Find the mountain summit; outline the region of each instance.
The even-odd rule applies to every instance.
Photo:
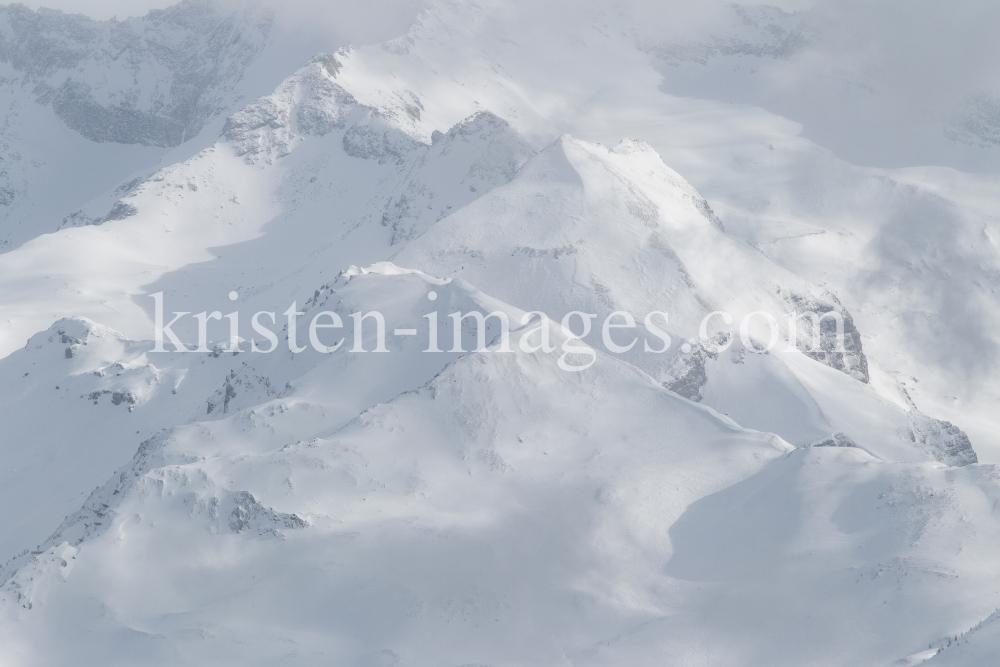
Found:
[[[1000,473],[997,288],[1000,277],[998,178],[940,167],[877,168],[850,164],[773,110],[692,94],[678,82],[688,76],[729,91],[744,74],[718,65],[807,73],[837,26],[813,13],[729,6],[676,14],[685,34],[669,31],[661,9],[491,2],[429,2],[404,36],[299,56],[269,8],[189,0],[140,18],[106,21],[15,5],[0,8],[0,146],[0,505],[0,664],[554,665],[988,665],[997,640]],[[267,72],[294,57],[276,81]]]

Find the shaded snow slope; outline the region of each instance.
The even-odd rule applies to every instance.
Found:
[[[596,346],[602,343],[601,322],[613,311],[626,311],[642,324],[647,313],[658,311],[670,314],[669,330],[679,341],[661,354],[651,354],[640,341],[625,357],[680,394],[698,401],[708,394],[707,404],[739,418],[740,424],[771,431],[798,445],[845,430],[887,460],[938,460],[958,465],[977,461],[967,437],[953,426],[915,426],[912,404],[897,405],[868,386],[868,363],[850,315],[830,293],[778,267],[749,245],[729,238],[704,200],[647,145],[627,140],[610,150],[565,136],[526,164],[517,178],[442,221],[396,255],[394,261],[438,275],[462,277],[525,309],[542,311],[559,320],[571,309],[599,315],[589,340]],[[786,312],[837,312],[843,316],[844,348],[841,352],[832,320],[817,333],[808,319],[798,320],[796,346],[792,349]],[[751,350],[741,341],[740,322],[755,310],[772,314],[782,344],[761,360],[755,358],[771,337],[762,315],[750,320]],[[714,310],[729,313],[735,323],[728,327],[717,317],[709,329],[731,353],[719,363],[718,344],[698,342],[700,322]],[[918,442],[919,433],[951,428],[951,437],[935,432],[930,442]],[[616,344],[625,346],[637,337],[624,331]],[[841,373],[830,376],[815,361]]]
[[[0,94],[0,111],[4,118],[1,140],[5,154],[0,180],[0,251],[8,250],[41,233],[52,232],[62,224],[93,224],[106,217],[115,219],[115,211],[102,211],[98,219],[83,220],[72,215],[78,206],[137,172],[151,168],[170,148],[195,137],[210,119],[231,107],[242,94],[242,76],[267,46],[273,18],[264,11],[230,11],[213,2],[188,1],[164,10],[155,10],[142,18],[104,22],[44,9],[32,11],[21,5],[6,6],[0,13],[0,69],[4,70]]]
[[[217,419],[293,393],[300,398],[283,404],[299,427],[319,419],[325,429],[336,429],[367,408],[426,382],[460,354],[412,354],[427,346],[426,340],[389,338],[390,355],[349,353],[352,341],[329,357],[308,349],[303,354],[291,355],[285,340],[272,354],[252,354],[228,348],[228,341],[213,341],[210,355],[153,352],[152,341],[135,342],[90,321],[78,318],[62,320],[32,338],[26,348],[0,361],[0,373],[14,381],[4,385],[1,401],[11,416],[0,425],[4,476],[1,486],[4,505],[25,507],[5,525],[0,541],[0,563],[10,559],[25,545],[43,543],[52,525],[76,510],[82,499],[134,453],[137,444],[184,424]],[[368,273],[349,272],[330,285],[316,285],[315,296],[301,306],[307,318],[327,308],[351,325],[350,312],[374,307],[384,314],[391,329],[420,325],[429,289],[437,289],[441,304],[449,308],[494,310],[494,302],[474,290],[381,264]],[[441,311],[440,348],[451,348],[451,323]],[[370,324],[365,330],[364,349],[375,349],[375,332]],[[475,350],[477,333],[469,331],[462,347]],[[40,409],[51,416],[42,422],[27,417]],[[296,342],[308,344],[307,328],[302,328]],[[511,321],[516,321],[521,311],[508,309]],[[258,349],[271,347],[258,337]],[[396,366],[406,359],[405,373]]]
[[[4,151],[0,174],[0,252],[6,252],[39,235],[69,226],[96,225],[132,215],[132,210],[116,203],[158,168],[186,158],[214,142],[225,116],[272,88],[315,52],[315,37],[290,34],[265,4],[247,2],[238,6],[214,0],[187,0],[171,7],[121,21],[99,21],[46,9],[32,11],[19,4],[0,8],[0,116],[0,148]]]
[[[64,124],[91,141],[154,146],[175,146],[196,135],[208,118],[227,108],[244,71],[263,48],[274,18],[264,11],[225,13],[214,3],[189,0],[163,10],[152,10],[146,17],[102,22],[46,9],[32,11],[20,4],[4,7],[2,19],[4,38],[0,51],[0,60],[18,75],[19,80],[7,82],[9,87],[29,88],[35,103],[50,107]]]
[[[688,662],[796,665],[822,654],[849,665],[863,659],[890,662],[990,615],[1000,597],[988,587],[998,531],[990,512],[1000,493],[994,467],[883,463],[857,447],[817,446],[796,451],[777,437],[743,429],[716,413],[676,396],[633,367],[602,353],[585,375],[563,372],[554,354],[488,351],[466,355],[441,369],[430,368],[420,345],[394,350],[395,388],[384,383],[377,355],[312,357],[281,394],[214,420],[175,426],[144,441],[135,457],[99,488],[3,586],[4,658],[15,664],[40,664],[67,658],[105,660],[111,650],[136,652],[152,664],[213,660],[369,663],[387,656],[415,664],[495,664],[569,659],[578,664],[645,664],[666,650]],[[382,264],[370,272],[351,271],[317,303],[375,303],[393,320],[409,324],[426,308],[429,287],[455,307],[471,297],[482,307],[519,312],[461,286]],[[359,389],[376,377],[381,387],[359,415],[339,388]],[[181,543],[185,554],[149,569],[154,554],[173,553]],[[223,367],[242,362],[243,354],[205,358]],[[179,389],[189,394],[199,380],[192,374]],[[276,356],[271,372],[292,370]]]
[[[996,434],[1000,389],[992,378],[1000,356],[994,340],[982,332],[993,330],[1000,314],[993,296],[1000,259],[995,242],[997,180],[993,174],[970,175],[943,168],[873,169],[855,167],[801,136],[803,126],[757,107],[671,95],[658,88],[664,81],[640,39],[662,27],[664,36],[678,32],[685,23],[669,24],[639,7],[623,5],[614,13],[591,8],[559,17],[561,30],[550,30],[556,10],[547,4],[495,12],[481,5],[432,6],[407,36],[380,46],[358,47],[338,56],[344,65],[337,76],[359,101],[392,110],[402,118],[411,92],[421,99],[420,117],[407,120],[417,135],[428,138],[484,107],[505,118],[539,149],[565,132],[583,140],[614,146],[624,137],[642,138],[705,197],[731,237],[748,241],[789,270],[832,293],[851,314],[867,351],[922,410],[961,425],[991,460],[1000,460]]]
[[[312,661],[319,657],[364,663],[388,649],[422,662],[554,658],[589,635],[605,636],[658,613],[654,590],[666,583],[657,564],[668,545],[666,529],[691,501],[746,477],[791,448],[774,436],[745,431],[707,410],[674,396],[631,367],[603,356],[587,377],[562,372],[553,355],[487,352],[466,356],[426,382],[416,367],[427,354],[402,355],[394,365],[415,389],[340,426],[337,397],[308,382],[286,395],[221,421],[178,428],[143,445],[133,464],[122,469],[54,539],[55,568],[43,574],[32,564],[4,586],[5,614],[20,629],[1,643],[10,660],[61,659],[58,645],[47,655],[31,647],[51,631],[72,633],[77,654],[100,660],[111,638],[136,631],[164,637],[153,651],[163,660],[250,656],[239,645],[251,639],[255,654]],[[191,557],[127,590],[87,569],[129,572],[136,559],[166,546],[180,540]],[[159,595],[149,593],[179,576],[213,581],[174,603],[190,609],[161,626]],[[59,614],[95,604],[108,610],[94,626],[59,626]],[[358,642],[351,627],[373,614],[384,619],[369,639]],[[208,615],[189,607],[219,596],[231,600]],[[528,629],[544,617],[562,617],[558,626],[539,632]],[[253,608],[282,609],[282,621],[245,612]],[[441,566],[457,552],[469,554],[459,569]],[[259,568],[274,557],[289,564],[266,572]],[[384,280],[413,282],[405,276],[367,280],[373,290]],[[99,554],[103,565],[84,563],[85,553]],[[192,645],[192,633],[209,639]],[[126,547],[119,525],[131,534]],[[151,528],[173,524],[177,532]],[[86,593],[72,582],[88,582]],[[221,554],[230,566],[218,569]]]
[[[234,288],[244,295],[243,311],[259,304],[266,310],[292,301],[298,292],[330,280],[351,264],[365,265],[386,258],[396,235],[414,233],[509,178],[532,150],[501,120],[487,113],[475,115],[430,146],[401,130],[397,117],[358,103],[333,82],[329,57],[318,57],[274,93],[255,102],[227,121],[226,139],[182,163],[168,167],[133,185],[117,205],[128,209],[129,216],[100,225],[69,229],[34,240],[15,252],[0,255],[0,280],[8,297],[2,308],[7,322],[0,344],[6,352],[22,345],[18,339],[62,316],[84,315],[135,338],[150,337],[152,300],[142,294],[164,290],[168,308],[193,312],[214,308]],[[84,215],[96,216],[115,199],[103,198],[84,208]]]

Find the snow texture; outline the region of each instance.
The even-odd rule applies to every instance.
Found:
[[[1000,341],[1000,221],[997,173],[947,169],[963,160],[989,165],[996,146],[996,97],[972,90],[934,120],[934,136],[905,167],[853,163],[824,143],[821,96],[791,107],[775,82],[812,72],[859,7],[842,15],[736,4],[677,14],[682,30],[640,3],[562,10],[550,3],[429,2],[405,36],[303,57],[273,81],[261,63],[295,49],[277,41],[271,9],[187,0],[141,18],[107,22],[15,5],[0,10],[0,438],[0,664],[24,666],[60,664],[551,665],[985,665],[1000,651],[996,555],[1000,549]],[[887,100],[898,91],[867,69],[846,67],[829,76]],[[154,295],[161,300],[185,349],[154,350]],[[575,310],[595,314],[589,333],[561,324]],[[384,353],[375,319],[353,321],[372,310],[384,316]],[[197,313],[211,312],[200,352]],[[249,319],[261,310],[273,346]],[[343,325],[320,330],[308,331],[313,317]],[[455,316],[474,311],[492,315],[481,324]],[[809,129],[778,114],[800,112]]]

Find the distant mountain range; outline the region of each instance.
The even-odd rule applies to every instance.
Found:
[[[818,97],[796,107],[745,72],[806,71],[834,29],[821,13],[733,5],[687,34],[661,29],[645,7],[431,1],[406,36],[307,56],[276,30],[273,9],[189,0],[138,19],[105,22],[12,4],[0,10],[0,502],[0,664],[661,665],[987,665],[1000,636],[996,554],[1000,553],[1000,338],[1000,183],[994,171],[958,172],[956,159],[987,166],[994,157],[992,97],[970,97],[972,112],[940,118],[922,151],[940,158],[937,166],[859,167],[825,144]],[[274,81],[275,61],[299,63]],[[885,95],[876,78],[849,80]]]

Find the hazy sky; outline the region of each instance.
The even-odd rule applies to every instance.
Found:
[[[405,34],[423,5],[425,0],[248,0],[218,0],[223,3],[242,5],[253,3],[269,5],[276,9],[279,22],[303,38],[316,43],[316,50],[331,50],[347,44],[379,43]],[[105,20],[115,17],[122,20],[132,16],[142,16],[152,9],[162,8],[177,4],[181,0],[26,0],[22,3],[34,10],[41,6],[70,13],[80,13],[95,19]]]
[[[991,152],[1000,153],[1000,42],[994,37],[1000,29],[1000,2],[985,0],[813,0],[743,0],[742,4],[770,4],[789,10],[812,9],[796,17],[807,25],[808,43],[785,59],[761,58],[756,67],[736,76],[727,62],[663,69],[665,90],[674,94],[758,105],[804,124],[808,136],[858,164],[889,165],[920,164],[929,158],[918,150],[942,142],[941,124],[971,123],[993,137]],[[333,50],[341,46],[378,43],[405,34],[426,0],[249,0],[273,6],[286,37],[309,45],[314,51]],[[671,39],[711,41],[721,15],[733,13],[723,7],[727,0],[615,0],[523,0],[524,7],[535,7],[531,20],[557,20],[563,13],[600,12],[611,6],[631,14],[650,36],[665,42]],[[124,18],[176,3],[170,0],[29,0],[26,4],[82,13],[98,19]],[[971,168],[983,151],[974,151],[972,163],[959,154],[950,165]],[[236,4],[248,0],[220,0]]]
[[[123,18],[143,15],[153,8],[160,8],[175,4],[177,0],[47,0],[40,2],[36,0],[24,0],[24,4],[34,9],[42,6],[67,12],[84,14],[96,19]],[[362,1],[358,0],[345,1],[341,0],[294,0],[282,2],[275,0],[271,3],[289,12],[302,12],[306,14],[344,12],[354,15],[361,13],[385,17],[386,8],[410,7],[419,3],[415,1],[369,0]],[[765,4],[782,7],[788,11],[813,5],[815,0],[743,0],[742,4]]]
[[[30,0],[22,3],[34,9],[42,6],[71,13],[81,13],[97,19],[107,19],[116,16],[120,19],[130,16],[139,16],[143,15],[153,8],[161,8],[174,3],[164,0],[47,0],[40,2]]]

